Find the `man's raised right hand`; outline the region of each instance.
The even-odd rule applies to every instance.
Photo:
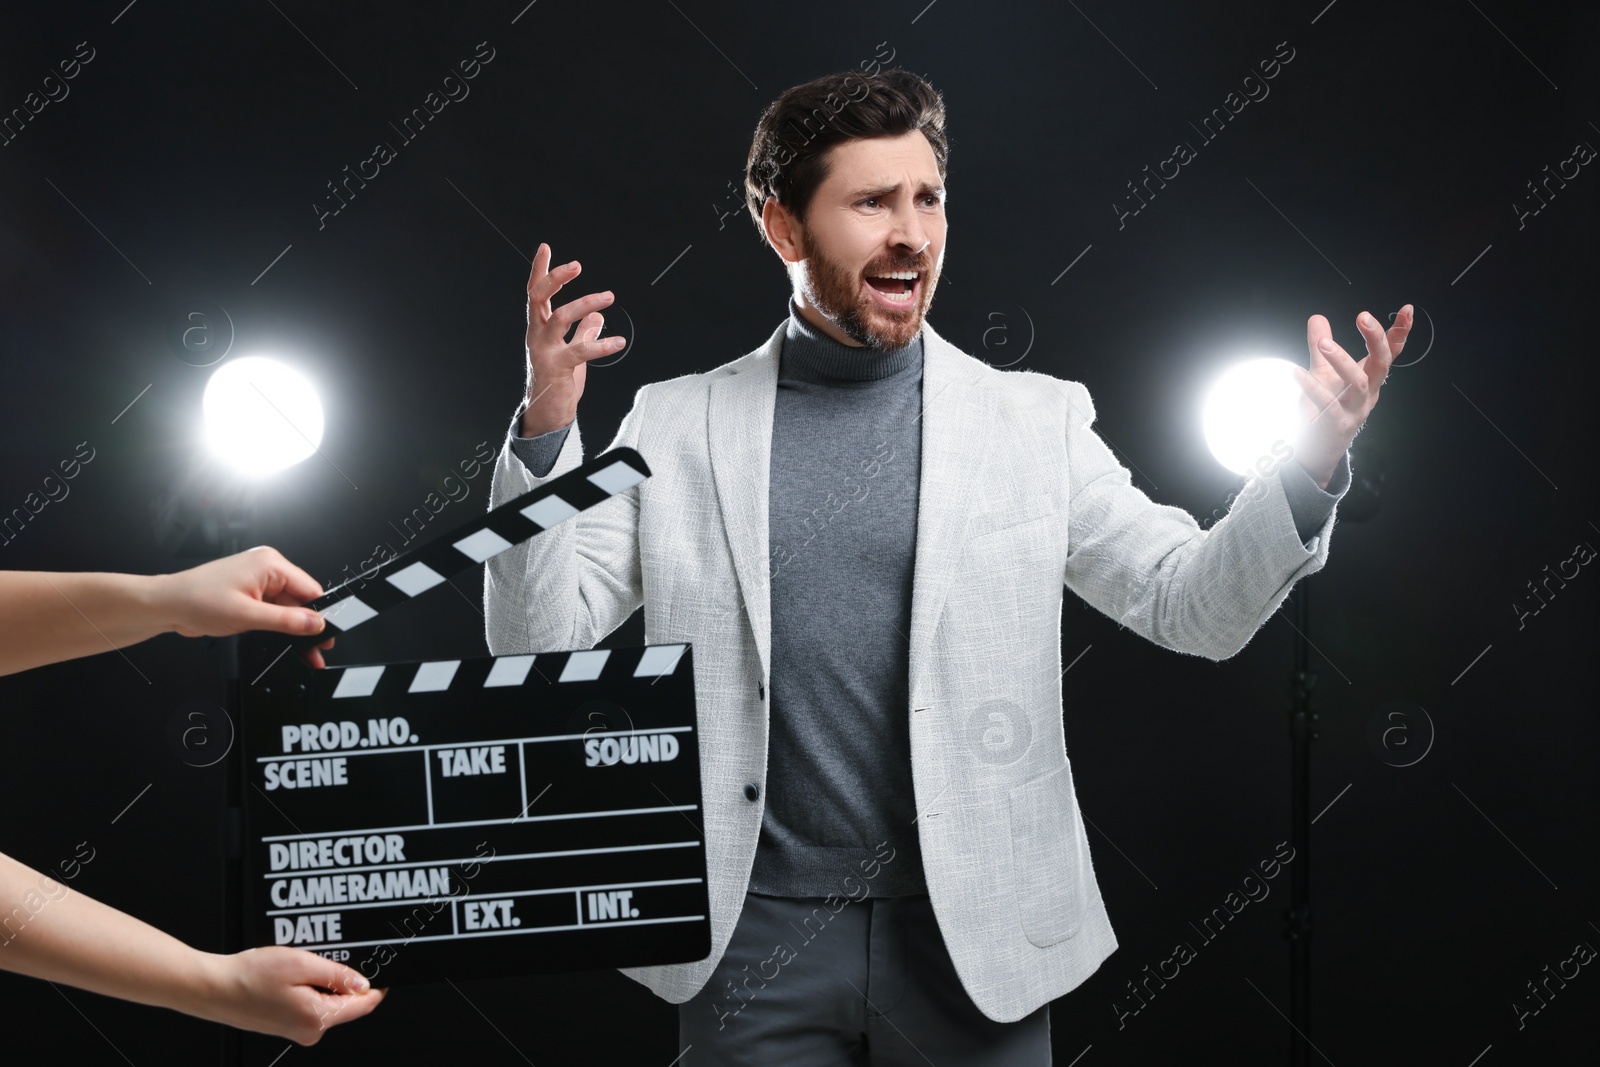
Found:
[[[576,278],[581,268],[575,260],[550,271],[551,250],[542,242],[536,252],[527,286],[528,300],[526,343],[527,363],[527,387],[520,422],[520,436],[532,437],[556,430],[572,422],[585,384],[587,361],[620,351],[627,342],[621,337],[598,338],[605,320],[598,310],[614,300],[612,291],[589,294],[552,309],[551,301],[564,285]],[[565,336],[575,322],[577,326],[569,343]]]

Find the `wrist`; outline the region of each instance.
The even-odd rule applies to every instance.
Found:
[[[530,372],[525,396],[517,420],[521,437],[532,437],[560,429],[575,420],[579,389],[571,372],[564,375],[558,370],[541,373]]]
[[[177,605],[176,574],[159,574],[147,576],[133,576],[133,586],[131,594],[141,613],[158,633],[179,632],[179,623]]]
[[[189,948],[180,970],[167,985],[163,1001],[166,1006],[182,1012],[215,1021],[223,1021],[227,1013],[224,1007],[230,998],[230,992],[234,985],[232,956]]]

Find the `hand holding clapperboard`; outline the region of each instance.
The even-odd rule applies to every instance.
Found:
[[[692,961],[710,954],[710,937],[692,658],[688,644],[331,668],[243,689],[246,941],[302,947],[359,969],[374,985]],[[649,477],[649,468],[634,449],[617,448],[335,589],[308,605],[346,631]],[[325,632],[296,641],[305,647],[326,639]]]

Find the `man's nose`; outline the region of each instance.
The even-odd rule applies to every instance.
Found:
[[[932,242],[915,208],[903,207],[896,211],[894,219],[894,229],[891,235],[892,241],[897,247],[909,249],[913,254],[920,254]]]

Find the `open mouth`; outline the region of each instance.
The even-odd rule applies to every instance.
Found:
[[[880,306],[896,309],[912,306],[918,295],[921,283],[921,272],[912,270],[898,270],[865,276],[866,286]]]

